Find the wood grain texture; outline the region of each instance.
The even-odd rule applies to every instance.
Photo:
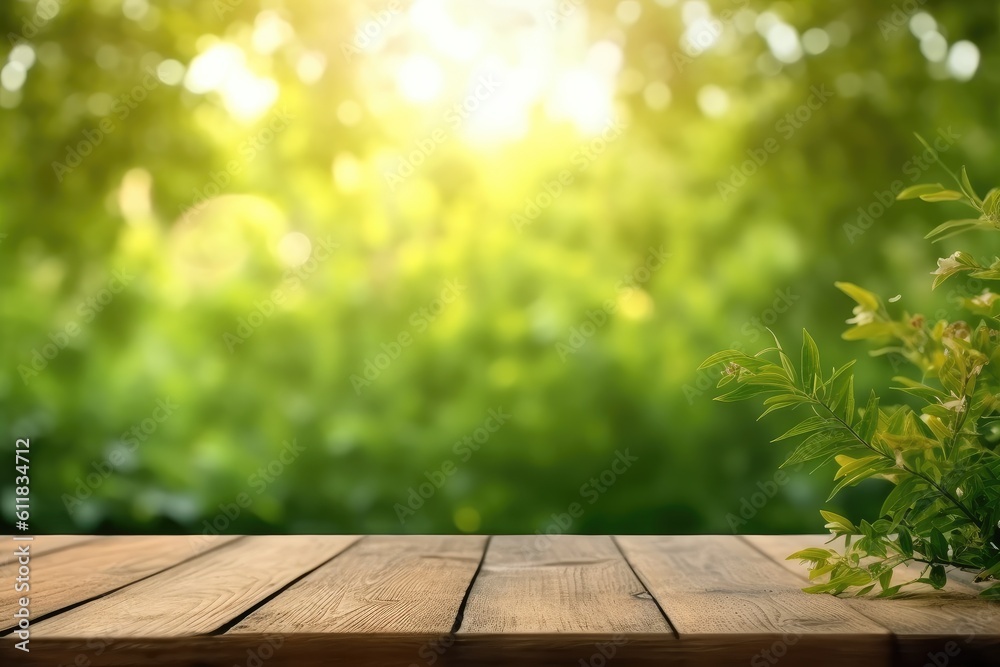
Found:
[[[672,634],[671,628],[608,536],[578,536],[564,535],[544,538],[545,549],[536,548],[537,536],[499,536],[492,539],[480,573],[472,588],[459,634],[577,633],[582,634],[655,633]]]
[[[926,591],[891,601],[804,594],[805,572],[797,563],[782,560],[786,553],[823,542],[823,536],[760,537],[714,536],[691,537],[509,536],[488,539],[476,536],[353,537],[331,536],[203,538],[196,536],[103,538],[81,543],[50,541],[32,558],[32,627],[30,655],[14,649],[15,634],[0,637],[0,664],[105,667],[153,665],[289,667],[571,665],[575,666],[706,665],[881,667],[1000,664],[1000,605],[973,598],[974,588],[958,580],[943,592]],[[55,608],[40,620],[36,601]]]
[[[5,547],[0,565],[7,565],[15,559],[14,552],[20,545],[29,544],[32,558],[89,542],[106,538],[94,536],[56,535],[34,536],[32,541],[15,541],[12,536],[0,537],[5,545],[9,545],[9,549]]]
[[[800,591],[800,582],[780,565],[732,536],[626,536],[615,538],[633,568],[668,616],[681,642],[693,654],[704,653],[706,659],[768,664],[768,656],[789,656],[791,664],[842,665],[845,659],[856,664],[887,664],[891,645],[889,632],[883,626],[856,612],[838,598],[808,595]]]
[[[893,599],[878,599],[872,596],[862,598],[846,597],[842,600],[853,609],[887,628],[894,634],[899,664],[921,665],[928,659],[927,654],[942,651],[948,642],[954,642],[964,661],[993,660],[1000,665],[1000,604],[987,603],[976,598],[977,589],[961,581],[951,580],[945,590],[938,591],[926,585]],[[787,555],[806,547],[843,548],[843,539],[827,544],[830,536],[814,535],[787,536],[746,536],[745,540],[797,576],[804,586],[808,579],[808,571],[800,562],[786,560]],[[908,565],[896,568],[893,581],[897,583],[921,576],[921,567]]]
[[[39,556],[31,559],[30,588],[29,592],[31,616],[35,618],[106,593],[161,571],[205,551],[235,539],[231,537],[212,537],[193,542],[183,538],[167,536],[148,536],[144,537],[108,537]],[[20,593],[5,585],[0,600],[0,632],[13,628],[12,614]],[[18,565],[15,561],[0,568],[0,581],[13,582]]]
[[[137,638],[179,637],[212,632],[265,598],[342,551],[359,539],[351,536],[253,536],[244,537],[126,588],[37,624],[33,633],[34,638],[58,637]]]
[[[230,630],[229,634],[254,633],[373,633],[441,635],[451,632],[461,604],[482,558],[487,538],[479,536],[372,536],[366,538],[347,552],[318,569],[248,616]]]
[[[619,660],[636,660],[640,654],[652,661],[661,660],[674,642],[674,632],[611,539],[606,536],[499,536],[492,538],[480,572],[471,589],[457,637],[456,653],[464,664],[514,664],[525,659],[543,664],[577,664],[600,654],[600,644],[613,651]]]

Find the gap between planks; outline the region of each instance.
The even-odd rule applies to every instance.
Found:
[[[220,547],[239,540],[238,536],[210,536],[195,543],[190,542],[183,548],[183,539],[175,536],[118,536],[102,538],[44,554],[32,560],[32,576],[30,596],[34,624],[38,624],[90,603],[199,557]],[[17,595],[0,598],[0,618],[11,619]],[[0,580],[12,580],[16,562],[0,567]],[[0,620],[0,636],[9,635],[16,626],[9,621]],[[67,560],[67,555],[73,555],[73,560]]]

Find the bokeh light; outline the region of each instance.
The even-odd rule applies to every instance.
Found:
[[[39,441],[39,497],[63,499],[38,509],[38,523],[55,532],[194,532],[242,491],[253,496],[233,532],[536,532],[578,498],[580,486],[626,447],[642,461],[581,516],[574,532],[729,532],[727,518],[780,464],[785,450],[767,444],[783,424],[754,421],[753,406],[719,406],[710,399],[718,378],[697,369],[708,353],[737,344],[753,351],[770,344],[769,328],[791,345],[807,324],[834,364],[859,356],[858,385],[883,391],[889,361],[839,337],[851,307],[830,285],[837,279],[857,282],[918,312],[933,313],[976,285],[929,293],[917,270],[951,249],[919,242],[929,215],[887,195],[896,182],[944,181],[912,135],[957,134],[942,158],[986,193],[996,181],[997,4],[928,1],[911,13],[878,3],[696,0],[276,1],[103,0],[60,2],[5,2],[0,13],[6,39],[0,58],[0,120],[7,143],[0,223],[0,311],[3,317],[0,431]],[[801,470],[745,531],[816,531],[824,483]],[[447,460],[457,469],[404,523],[395,510]],[[258,494],[250,479],[293,439],[306,449]],[[168,397],[180,407],[131,449],[132,430]],[[474,450],[466,446],[494,409],[512,417]],[[97,487],[77,484],[114,452],[128,452]],[[883,492],[877,485],[844,496],[845,513]]]

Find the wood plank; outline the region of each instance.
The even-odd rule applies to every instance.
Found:
[[[602,646],[625,664],[660,663],[676,639],[672,629],[609,536],[499,536],[492,538],[481,570],[472,587],[457,636],[455,654],[460,664],[509,664],[530,660],[532,664],[577,664],[599,655]]]
[[[282,636],[281,659],[293,664],[310,664],[310,659],[322,657],[313,664],[328,664],[334,655],[336,665],[380,664],[391,665],[427,664],[429,659],[441,666],[455,641],[451,634],[462,603],[483,556],[488,539],[484,536],[370,536],[337,558],[325,564],[246,617],[226,633],[227,640],[243,639],[247,646],[257,646],[275,634]]]
[[[709,662],[746,662],[768,665],[787,656],[793,658],[785,664],[842,665],[845,659],[856,665],[886,665],[890,661],[891,636],[884,627],[851,609],[843,600],[827,596],[812,596],[801,592],[800,582],[779,564],[731,536],[623,536],[616,539],[628,561],[668,616],[686,653]]]
[[[36,624],[32,633],[33,641],[48,638],[148,638],[181,637],[214,631],[307,572],[332,558],[359,539],[353,536],[252,536],[245,537],[87,604]],[[174,538],[177,543],[184,544],[187,538]]]
[[[869,596],[862,598],[844,597],[844,602],[863,615],[876,621],[893,632],[900,665],[922,665],[929,660],[929,656],[941,652],[947,657],[946,644],[953,641],[963,661],[1000,660],[1000,606],[976,598],[977,589],[959,580],[950,580],[945,590],[937,591],[927,586],[889,600]],[[745,540],[797,576],[803,584],[808,581],[808,571],[800,562],[786,560],[787,555],[807,547],[843,548],[843,538],[828,545],[829,535],[794,535],[790,536],[745,536]],[[896,568],[895,583],[921,576],[921,567],[908,565]],[[948,659],[954,664],[955,655]]]
[[[544,549],[535,548],[535,536],[499,536],[492,539],[480,574],[472,588],[459,634],[578,633],[582,634],[661,633],[672,635],[670,627],[609,537],[564,535],[546,538],[550,546]]]
[[[186,537],[164,536],[116,536],[97,540],[62,550],[32,558],[28,596],[33,619],[98,596],[159,572],[210,549],[235,539],[231,537],[211,537],[191,543]],[[7,631],[14,627],[12,615],[20,593],[15,593],[12,587],[4,587],[3,595],[0,599],[0,631]],[[0,568],[0,581],[11,582],[15,579],[18,563],[12,562]]]
[[[77,546],[90,541],[105,539],[99,536],[77,535],[35,535],[31,541],[14,540],[12,536],[0,537],[10,548],[4,550],[2,565],[7,565],[15,559],[14,552],[19,546],[26,544],[30,545],[30,553],[32,558],[37,556],[62,550],[73,546]]]
[[[451,631],[463,599],[482,558],[487,538],[482,536],[370,536],[343,555],[318,569],[251,614],[230,630],[229,634],[252,633],[385,633],[442,635]]]
[[[948,572],[949,582],[960,583],[965,587],[977,593],[989,587],[996,582],[990,581],[976,581],[976,573],[955,569]]]

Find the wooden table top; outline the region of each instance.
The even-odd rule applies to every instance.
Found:
[[[1000,604],[978,600],[971,576],[952,581],[944,591],[924,590],[894,600],[802,594],[807,570],[783,557],[800,548],[825,542],[826,536],[535,536],[123,536],[117,537],[41,536],[30,542],[30,592],[13,591],[21,564],[4,549],[0,606],[0,665],[218,665],[252,667],[287,665],[563,665],[599,667],[625,665],[868,665],[1000,665]],[[21,596],[29,597],[29,654],[15,648]]]

